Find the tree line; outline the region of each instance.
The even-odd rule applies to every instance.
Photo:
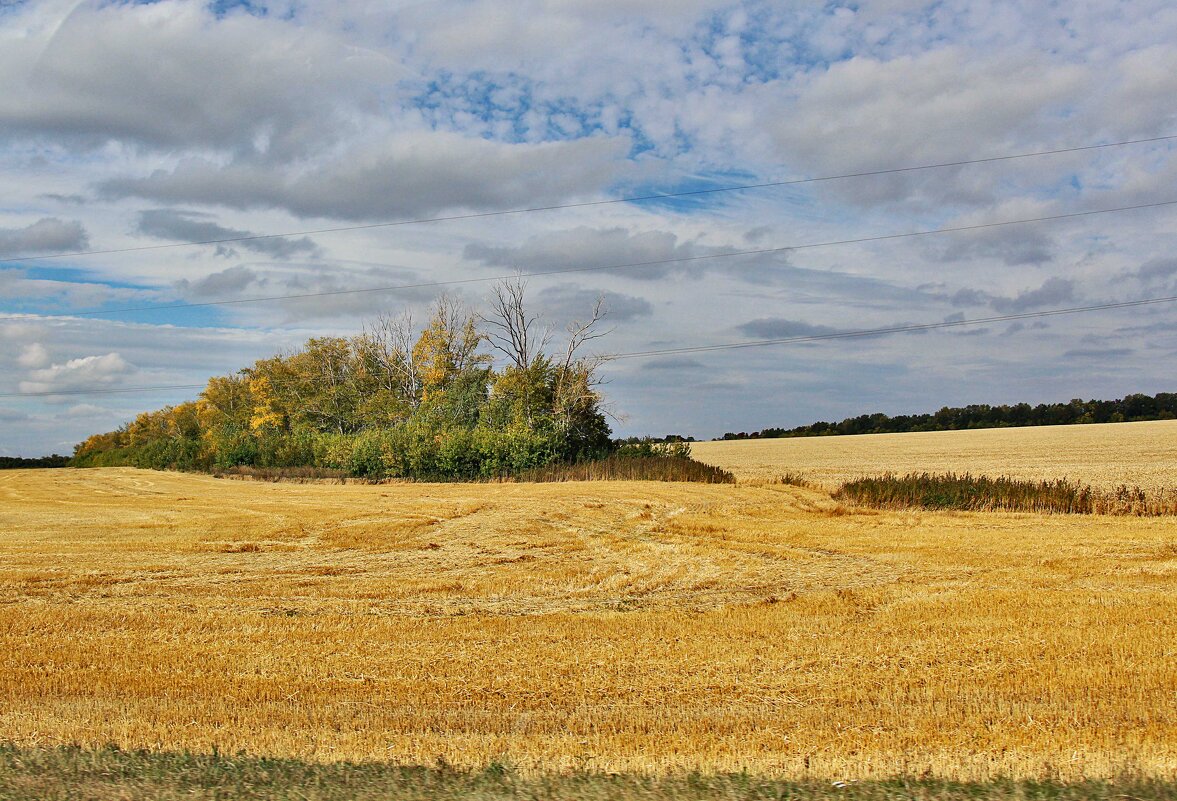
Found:
[[[70,457],[54,454],[53,455],[33,458],[4,456],[0,456],[0,470],[10,469],[55,468],[67,467],[70,463]]]
[[[600,327],[606,311],[599,300],[583,320],[570,323],[559,340],[526,305],[524,283],[516,279],[495,286],[485,313],[474,312],[449,296],[437,299],[420,331],[409,313],[379,316],[354,337],[313,337],[299,350],[258,361],[235,374],[213,377],[196,400],[144,413],[117,430],[91,436],[76,447],[72,462],[76,466],[130,465],[160,469],[211,470],[239,467],[317,467],[369,478],[470,479],[512,475],[556,462],[572,462],[606,456],[614,449],[599,387],[600,358],[583,354],[588,344],[608,333]]]
[[[963,407],[945,407],[934,413],[926,414],[890,416],[880,413],[862,415],[845,419],[840,422],[819,422],[790,429],[770,428],[753,432],[725,433],[721,439],[730,440],[912,432],[1011,427],[1063,425],[1177,419],[1177,393],[1160,393],[1155,396],[1132,394],[1116,400],[1090,400],[1074,399],[1066,403],[1041,404],[1033,406],[1026,403],[993,406],[982,404]]]

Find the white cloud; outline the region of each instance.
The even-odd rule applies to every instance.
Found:
[[[19,382],[19,390],[23,393],[48,393],[93,388],[106,388],[117,384],[127,375],[135,371],[135,367],[129,363],[116,351],[98,356],[89,356],[73,359],[61,364],[53,364],[48,367],[30,371],[27,379]]]
[[[24,348],[16,362],[22,367],[29,368],[40,368],[50,364],[50,359],[49,354],[46,348],[40,343],[33,343]]]

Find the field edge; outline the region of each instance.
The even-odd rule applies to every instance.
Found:
[[[115,746],[93,749],[71,746],[24,748],[0,741],[0,799],[7,801],[86,801],[118,797],[124,801],[230,799],[328,801],[390,799],[541,799],[643,801],[723,799],[757,801],[772,799],[870,801],[917,799],[928,801],[992,801],[1048,799],[1055,801],[1112,801],[1116,799],[1155,801],[1177,798],[1177,779],[1126,773],[1114,779],[1091,779],[1067,782],[1044,776],[1038,779],[999,778],[981,782],[966,782],[927,776],[897,776],[848,782],[772,778],[752,773],[681,772],[662,775],[579,771],[526,774],[505,763],[492,762],[479,769],[454,768],[443,761],[431,766],[384,762],[319,762],[238,754],[124,750]]]

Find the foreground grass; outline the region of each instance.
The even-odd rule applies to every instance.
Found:
[[[588,801],[683,801],[722,799],[729,801],[807,800],[878,801],[913,799],[928,801],[1109,801],[1127,799],[1155,801],[1177,797],[1177,782],[1133,777],[1111,780],[1064,783],[1048,780],[996,781],[967,783],[912,777],[850,783],[772,780],[746,774],[684,774],[658,777],[581,772],[526,777],[498,763],[480,770],[458,770],[443,764],[431,768],[378,763],[311,763],[295,760],[204,754],[125,751],[112,747],[89,750],[72,747],[34,750],[0,746],[0,798],[4,801],[173,801],[296,801],[415,801],[455,799],[508,799]]]

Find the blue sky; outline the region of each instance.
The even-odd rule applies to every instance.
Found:
[[[0,371],[0,454],[67,452],[86,434],[115,427],[137,412],[193,396],[192,391],[80,395],[75,390],[200,383],[317,335],[355,333],[373,315],[407,308],[424,317],[433,289],[337,295],[316,299],[126,314],[123,308],[426,283],[573,267],[676,259],[1176,200],[1174,144],[1159,142],[1032,159],[664,200],[202,246],[190,242],[850,173],[1177,134],[1177,10],[1161,0],[1118,3],[879,0],[839,3],[618,0],[554,0],[366,3],[45,1],[5,5],[0,19]],[[557,331],[598,293],[608,298],[616,328],[602,348],[614,352],[744,341],[775,332],[883,327],[1177,294],[1177,210],[1160,209],[1023,226],[530,280],[533,301]],[[702,437],[875,411],[919,413],[950,404],[1056,400],[1170,390],[1177,309],[1159,306],[1025,323],[612,363],[606,386],[618,434],[683,432]],[[487,286],[467,283],[451,291],[473,307],[483,302]],[[32,260],[77,251],[156,247],[178,247]]]

